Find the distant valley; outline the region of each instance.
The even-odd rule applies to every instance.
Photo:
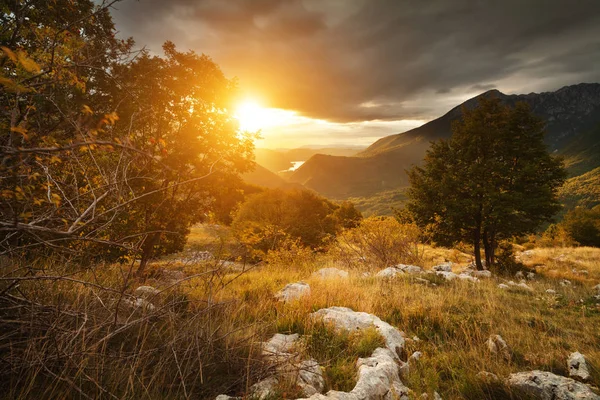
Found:
[[[584,181],[585,186],[578,186],[577,194],[563,191],[564,201],[571,207],[581,200],[588,206],[600,203],[596,194],[600,179],[600,84],[579,84],[561,88],[555,92],[533,93],[521,95],[507,95],[495,90],[488,91],[457,106],[444,115],[421,126],[403,133],[384,137],[362,151],[354,149],[297,149],[284,152],[257,148],[256,162],[272,172],[290,169],[293,161],[305,161],[297,170],[279,174],[293,183],[301,185],[333,199],[351,199],[363,205],[362,209],[375,213],[389,213],[389,199],[395,206],[402,203],[405,189],[409,183],[405,170],[421,162],[431,141],[449,138],[451,134],[451,123],[462,116],[461,107],[474,108],[481,96],[496,96],[511,105],[521,101],[528,103],[535,114],[543,118],[547,123],[546,141],[551,151],[564,157],[572,179],[566,186]]]

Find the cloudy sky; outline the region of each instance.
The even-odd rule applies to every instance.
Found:
[[[158,53],[164,40],[172,40],[181,51],[191,49],[211,56],[229,77],[237,77],[244,97],[272,110],[265,114],[270,121],[262,126],[264,140],[258,146],[287,147],[310,145],[368,145],[379,137],[407,130],[439,116],[466,99],[495,87],[507,94],[555,90],[565,85],[583,82],[600,82],[600,0],[217,0],[123,0],[112,13],[121,36],[133,36],[138,44]]]

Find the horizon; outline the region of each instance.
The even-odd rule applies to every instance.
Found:
[[[256,111],[240,124],[253,130],[260,129],[262,138],[255,145],[264,148],[295,148],[307,145],[343,147],[349,145],[367,146],[383,137],[404,132],[429,122],[466,100],[491,89],[497,89],[506,94],[540,93],[583,82],[600,82],[600,72],[594,66],[600,64],[600,2],[585,1],[567,9],[561,0],[483,4],[461,1],[435,1],[424,5],[385,1],[293,0],[233,1],[225,3],[214,0],[190,1],[143,0],[119,2],[111,11],[121,37],[133,37],[139,46],[160,54],[163,42],[170,40],[182,51],[190,50],[210,55],[229,78],[238,77],[240,93],[237,111],[245,105]]]

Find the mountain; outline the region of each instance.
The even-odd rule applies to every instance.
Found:
[[[253,185],[260,186],[268,188],[290,188],[301,187],[301,185],[297,183],[292,183],[285,180],[276,174],[270,171],[259,164],[255,164],[254,170],[242,174],[242,178],[245,182]]]
[[[405,170],[421,162],[431,141],[451,137],[451,122],[462,117],[462,107],[472,108],[476,106],[481,96],[495,96],[511,106],[522,100],[530,105],[534,113],[545,120],[547,129],[546,142],[552,152],[565,156],[571,175],[576,176],[600,166],[600,84],[580,84],[561,88],[555,92],[533,93],[521,95],[506,95],[497,90],[488,91],[457,106],[444,115],[421,126],[406,132],[382,138],[354,157],[342,157],[318,155],[311,157],[288,178],[331,198],[369,197],[381,192],[398,189],[409,185]]]
[[[307,148],[281,149],[277,150],[262,148],[255,148],[255,159],[258,164],[275,173],[286,171],[292,168],[294,162],[303,162],[315,155],[319,154],[339,156],[353,156],[360,152],[365,147],[351,148],[334,148]]]

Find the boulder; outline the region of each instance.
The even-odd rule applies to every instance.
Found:
[[[448,281],[451,281],[459,277],[458,276],[458,275],[450,271],[435,271],[436,275],[441,276]]]
[[[298,386],[300,386],[305,396],[311,396],[315,394],[320,393],[325,389],[325,382],[323,377],[321,368],[316,360],[310,359],[301,362],[298,366],[298,376],[296,382]]]
[[[492,275],[491,271],[487,270],[475,270],[471,272],[470,275],[476,278],[491,278],[492,276]]]
[[[536,274],[533,272],[527,272],[526,277],[529,280],[534,280],[536,278]]]
[[[291,283],[286,285],[282,290],[278,292],[275,296],[279,301],[288,302],[296,300],[301,298],[305,296],[309,296],[311,292],[310,287],[307,283],[301,282],[297,282],[295,283]]]
[[[343,270],[332,267],[328,268],[324,268],[314,272],[311,276],[323,279],[340,278],[348,278],[349,276],[348,272]]]
[[[234,397],[222,394],[216,397],[215,400],[242,400],[242,398],[240,397]]]
[[[409,389],[402,384],[398,372],[398,366],[395,359],[395,355],[388,349],[384,348],[377,348],[373,353],[371,357],[358,359],[357,364],[358,371],[356,386],[349,392],[342,392],[333,390],[329,391],[326,395],[316,394],[310,397],[310,400],[328,400],[332,399],[339,400],[409,400]]]
[[[567,280],[568,279],[564,279],[560,281],[559,282],[560,286],[567,287],[565,286],[570,286],[572,285],[571,281]]]
[[[398,360],[404,349],[405,341],[401,333],[394,327],[374,315],[363,312],[357,312],[345,307],[334,307],[325,308],[310,314],[311,318],[323,320],[326,323],[330,323],[338,329],[349,331],[362,330],[374,326],[384,339],[387,348],[395,354]]]
[[[528,396],[543,400],[600,400],[600,396],[594,393],[587,385],[565,377],[559,376],[549,372],[534,370],[534,371],[514,373],[510,375],[506,382],[509,387],[514,390]]]
[[[589,381],[590,375],[586,361],[584,355],[578,352],[573,352],[568,358],[567,363],[569,370],[569,376],[576,379],[583,381]]]
[[[468,274],[462,273],[461,273],[457,275],[457,278],[461,280],[467,280],[473,282],[477,282],[478,280],[479,279],[475,277]]]
[[[500,285],[499,283],[497,287],[501,289],[509,289],[509,286],[505,284],[501,283]]]
[[[515,278],[518,279],[523,279],[525,275],[524,275],[523,271],[519,271],[515,273]]]
[[[418,351],[415,351],[409,358],[409,362],[415,362],[419,360],[422,356],[422,352]]]
[[[497,354],[501,356],[506,360],[511,360],[511,353],[510,349],[507,344],[501,336],[496,334],[490,336],[486,344],[489,350],[493,354]]]
[[[485,371],[481,371],[475,375],[481,381],[488,384],[493,383],[500,382],[500,378],[495,374]]]
[[[277,333],[268,341],[262,343],[262,355],[271,361],[271,360],[283,358],[287,358],[294,355],[293,351],[299,338],[299,334],[289,334],[289,335]]]
[[[600,284],[597,285],[592,288],[592,289],[596,291],[599,295],[600,293]]]
[[[551,289],[547,289],[546,292],[548,294],[555,295],[557,292],[555,290]]]
[[[451,272],[452,270],[452,263],[450,262],[446,262],[432,267],[432,270],[435,271]]]
[[[389,267],[379,271],[376,275],[376,277],[381,278],[387,279],[391,279],[404,274],[404,273],[405,272],[398,268],[394,267]]]
[[[516,285],[518,287],[528,291],[532,291],[535,290],[524,282],[520,282],[520,283]]]
[[[159,290],[151,286],[141,286],[137,288],[136,288],[134,292],[134,295],[141,298],[148,299],[157,296],[160,292]]]
[[[261,400],[276,398],[277,394],[277,387],[279,380],[275,376],[271,376],[256,383],[250,387],[249,392],[252,399]]]
[[[399,264],[394,267],[398,269],[399,269],[406,273],[411,274],[420,274],[424,272],[424,271],[421,267],[412,265]]]

